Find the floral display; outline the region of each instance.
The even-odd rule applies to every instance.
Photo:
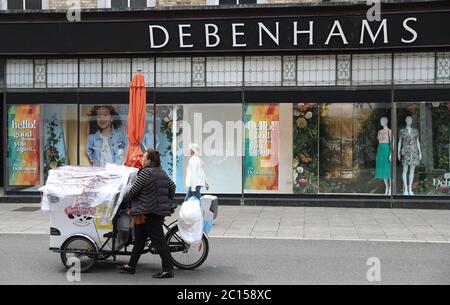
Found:
[[[308,193],[313,194],[318,192],[318,181],[317,177],[318,167],[318,149],[317,145],[318,139],[318,104],[308,103],[299,103],[294,105],[293,111],[294,121],[294,127],[293,150],[294,156],[293,163],[294,193]]]

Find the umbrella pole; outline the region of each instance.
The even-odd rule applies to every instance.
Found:
[[[153,112],[154,110],[153,127],[154,127],[153,130],[154,131],[153,138],[153,149],[156,149],[156,139],[157,139],[156,135],[157,131],[156,116],[156,101],[155,90],[153,90]]]

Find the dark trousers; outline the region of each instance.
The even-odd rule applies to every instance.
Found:
[[[161,258],[163,271],[164,272],[173,271],[173,264],[172,259],[168,245],[164,237],[163,227],[164,217],[154,214],[146,214],[145,217],[145,223],[143,224],[135,225],[134,229],[135,231],[135,241],[130,260],[128,265],[135,268],[144,249],[147,238],[150,237],[152,244],[157,250]]]
[[[196,196],[199,200],[201,197],[201,186],[197,186],[194,192],[190,186],[186,194],[185,201],[188,201],[192,196]]]

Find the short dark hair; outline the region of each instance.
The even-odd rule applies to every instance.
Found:
[[[148,149],[146,152],[147,156],[147,160],[151,161],[150,162],[150,166],[158,168],[161,167],[160,154],[157,150],[152,149]]]

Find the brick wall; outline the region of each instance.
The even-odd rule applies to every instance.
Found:
[[[80,4],[81,8],[96,8],[97,6],[97,0],[49,0],[49,8],[52,9],[63,9],[74,6],[72,5],[74,4]]]

